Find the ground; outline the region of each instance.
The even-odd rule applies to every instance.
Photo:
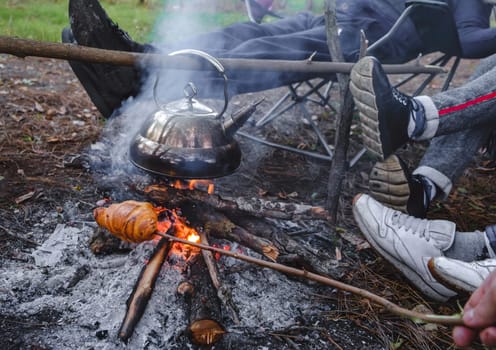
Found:
[[[0,150],[0,265],[28,263],[33,249],[43,243],[59,223],[63,223],[74,216],[66,203],[78,203],[77,211],[89,213],[105,193],[94,172],[82,156],[90,146],[99,140],[105,123],[65,61],[35,58],[22,59],[0,54]],[[370,290],[409,308],[424,306],[435,312],[451,314],[457,311],[456,303],[441,304],[428,302],[415,292],[395,270],[370,249],[357,250],[358,244],[363,243],[351,216],[350,203],[354,194],[367,190],[366,179],[374,159],[366,155],[350,170],[344,183],[342,204],[339,216],[342,238],[336,237],[341,243],[336,251],[342,264],[348,268],[344,281]],[[311,161],[302,156],[282,151],[262,151],[253,156],[253,145],[242,139],[242,147],[247,155],[239,171],[235,174],[219,181],[226,192],[234,191],[238,195],[255,195],[321,205],[325,204],[327,180],[326,163]],[[429,348],[444,349],[450,346],[449,329],[445,327],[431,327],[419,325],[393,317],[368,301],[342,293],[329,298],[325,294],[314,296],[324,303],[332,303],[335,307],[325,317],[334,320],[349,320],[386,348]],[[495,170],[493,162],[480,155],[472,168],[468,169],[447,202],[435,202],[431,216],[455,220],[460,230],[480,229],[494,222],[495,190]],[[46,315],[46,320],[40,319],[31,320],[0,315],[0,342],[5,341],[5,348],[16,348],[16,337],[42,328],[55,319],[57,315]],[[279,138],[307,149],[314,147],[308,142],[306,127],[278,133]],[[454,84],[459,84],[467,78],[476,65],[476,61],[464,61],[459,69]],[[345,348],[345,337],[354,337],[355,328],[351,328],[349,334],[328,336],[328,346],[338,349]],[[420,156],[421,148],[403,150],[409,164],[414,165]],[[260,108],[264,108],[284,91],[280,89],[262,93],[266,99]],[[316,117],[323,125],[333,112],[315,110]],[[360,141],[354,135],[351,150],[356,151]],[[15,293],[1,287],[0,293]],[[238,98],[234,104],[243,104],[244,100]],[[43,349],[32,344],[30,348]],[[245,98],[254,98],[253,93]],[[255,157],[258,163],[251,163]]]

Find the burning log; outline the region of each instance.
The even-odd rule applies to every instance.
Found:
[[[168,239],[162,238],[158,244],[148,263],[144,266],[136,283],[133,291],[127,301],[127,311],[119,330],[118,335],[120,339],[126,342],[132,334],[136,325],[141,318],[144,312],[153,291],[154,285],[164,261],[172,244]]]
[[[224,215],[222,213],[210,211],[211,212],[201,211],[201,215],[204,222],[205,231],[215,237],[235,241],[265,256],[271,260],[276,261],[279,255],[279,249],[270,241],[255,235],[249,232],[245,229],[237,225]]]
[[[211,345],[217,342],[225,334],[225,330],[221,323],[221,309],[219,300],[215,294],[209,275],[207,266],[202,255],[197,255],[194,263],[190,264],[188,281],[180,284],[177,289],[178,293],[184,296],[189,308],[189,322],[188,331],[193,342],[199,345]]]
[[[267,217],[286,220],[307,219],[315,219],[328,220],[329,214],[323,207],[314,206],[303,204],[276,202],[255,198],[250,199],[238,198],[224,199],[217,195],[208,193],[194,189],[186,191],[162,185],[149,185],[141,191],[137,189],[138,192],[142,192],[145,196],[159,203],[166,203],[171,207],[181,207],[185,202],[188,203],[194,202],[207,204],[218,210],[228,214],[237,214],[246,213],[256,217]]]

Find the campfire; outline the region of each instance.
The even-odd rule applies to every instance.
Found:
[[[143,314],[153,291],[153,287],[166,260],[172,268],[179,271],[183,277],[177,288],[177,293],[183,297],[187,305],[188,333],[192,342],[201,345],[211,345],[219,341],[226,332],[225,320],[227,315],[228,322],[235,325],[240,323],[240,316],[231,296],[231,291],[223,284],[217,263],[221,256],[217,254],[175,241],[168,240],[163,234],[168,234],[187,241],[209,245],[211,239],[221,239],[236,242],[260,254],[270,261],[278,261],[281,252],[291,252],[291,258],[286,257],[284,262],[299,266],[312,271],[319,271],[317,259],[300,247],[288,236],[278,234],[277,244],[266,238],[255,235],[234,222],[229,217],[250,217],[257,221],[261,217],[285,218],[306,217],[317,219],[325,218],[327,213],[323,208],[301,205],[263,202],[258,198],[254,203],[244,199],[225,199],[213,193],[214,187],[212,180],[176,180],[158,184],[149,184],[136,189],[137,194],[143,195],[150,201],[142,202],[131,200],[110,204],[104,201],[108,205],[94,209],[95,219],[99,225],[124,241],[139,242],[151,240],[157,245],[143,268],[127,302],[127,310],[118,333],[120,339],[127,342]],[[229,245],[223,244],[223,249],[229,250]]]

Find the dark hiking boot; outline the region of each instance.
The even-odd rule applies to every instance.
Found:
[[[369,188],[371,196],[380,202],[389,207],[419,218],[425,218],[426,216],[429,204],[424,184],[420,176],[412,176],[406,164],[397,155],[392,155],[382,162],[377,162],[372,169],[369,178]]]
[[[62,41],[66,43],[72,43],[85,46],[103,49],[134,52],[145,52],[146,46],[133,41],[127,33],[119,28],[107,15],[97,0],[69,0],[69,6],[70,28],[65,28],[62,33]],[[140,70],[136,67],[110,65],[106,64],[99,64],[70,61],[71,67],[85,89],[94,104],[104,117],[110,117],[113,111],[120,107],[121,103],[129,97],[137,95],[141,86],[142,78]]]
[[[362,130],[362,138],[365,146],[383,160],[410,140],[409,134],[413,137],[422,134],[425,127],[425,114],[423,110],[423,106],[410,97],[392,87],[379,61],[368,55],[355,64],[351,72],[351,79],[350,88],[359,112]],[[415,129],[409,133],[408,126],[411,118],[415,121]]]

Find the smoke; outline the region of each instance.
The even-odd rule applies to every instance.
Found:
[[[113,175],[132,172],[134,170],[129,158],[129,149],[142,124],[158,110],[169,102],[184,97],[183,88],[191,81],[195,84],[202,95],[220,97],[223,92],[223,80],[217,72],[212,72],[212,66],[206,61],[206,72],[165,69],[154,69],[144,66],[140,67],[144,81],[139,95],[124,102],[122,106],[106,124],[103,135],[110,155],[110,170]],[[164,4],[162,9],[159,9],[162,13],[153,30],[150,51],[158,51],[167,54],[184,49],[199,49],[213,47],[224,47],[225,43],[219,41],[219,36],[212,35],[216,38],[216,43],[210,42],[211,35],[207,31],[202,19],[206,13],[199,14],[196,8],[179,8]],[[214,109],[220,104],[214,103]],[[156,89],[153,88],[158,78]]]

